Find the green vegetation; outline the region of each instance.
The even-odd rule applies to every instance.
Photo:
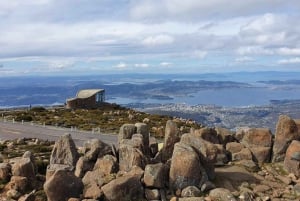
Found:
[[[37,172],[42,175],[45,175],[46,173],[47,166],[49,165],[49,161],[53,146],[54,142],[52,142],[44,141],[38,144],[34,144],[34,139],[23,139],[25,140],[18,144],[17,140],[9,141],[6,142],[2,145],[0,145],[1,151],[2,159],[9,159],[17,157],[21,157],[26,151],[30,151],[34,155]],[[2,184],[0,180],[0,187],[1,185]],[[1,191],[1,186],[0,189]]]
[[[22,121],[29,121],[34,123],[70,128],[75,128],[82,130],[90,131],[94,129],[96,132],[100,130],[101,133],[118,133],[119,129],[123,124],[127,123],[146,122],[149,126],[151,135],[158,137],[163,137],[165,127],[167,120],[173,119],[172,117],[163,115],[153,115],[125,108],[115,104],[106,104],[102,107],[97,109],[81,109],[71,110],[62,108],[46,109],[41,107],[33,108],[29,110],[8,111],[4,112],[5,118],[9,120]],[[182,120],[175,119],[182,133],[189,132],[190,128],[199,128],[202,126],[192,121]]]

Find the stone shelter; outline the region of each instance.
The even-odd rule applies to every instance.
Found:
[[[105,102],[105,90],[103,89],[83,89],[85,90],[80,90],[76,95],[76,97],[72,98],[66,100],[66,108],[71,109],[84,108],[88,109],[92,108],[96,108]]]

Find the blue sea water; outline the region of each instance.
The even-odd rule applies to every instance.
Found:
[[[300,88],[288,89],[279,88],[275,89],[270,87],[259,87],[255,88],[236,88],[220,89],[214,90],[210,89],[198,91],[197,93],[193,93],[188,96],[182,96],[172,97],[172,100],[145,99],[135,99],[129,98],[117,97],[108,101],[126,105],[130,103],[155,103],[159,104],[170,103],[182,103],[190,105],[196,105],[200,104],[215,105],[227,107],[237,107],[265,105],[269,104],[271,100],[300,100]]]
[[[187,75],[183,76],[177,75],[109,75],[76,77],[0,77],[0,108],[29,106],[40,105],[47,106],[64,104],[66,99],[74,96],[79,89],[96,88],[101,88],[110,87],[111,91],[106,90],[106,101],[124,105],[132,103],[184,103],[190,105],[207,104],[211,104],[228,107],[240,107],[252,105],[265,105],[269,104],[270,100],[300,100],[300,86],[297,82],[290,84],[259,83],[258,81],[280,80],[281,81],[300,79],[300,73],[274,73],[266,72],[264,73],[245,73],[223,74]],[[252,87],[222,88],[206,88],[199,91],[181,95],[168,95],[171,97],[166,99],[158,98],[160,99],[134,96],[129,95],[134,89],[130,85],[125,93],[120,94],[116,89],[119,84],[129,83],[138,85],[142,83],[150,83],[159,80],[188,80],[233,81],[249,83]],[[113,85],[117,87],[112,88]]]

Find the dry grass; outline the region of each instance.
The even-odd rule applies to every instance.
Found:
[[[165,127],[167,121],[174,118],[168,116],[162,115],[153,115],[129,109],[113,104],[107,104],[102,107],[97,109],[82,109],[70,110],[62,108],[50,109],[40,108],[32,108],[31,110],[9,111],[4,112],[5,117],[9,120],[21,121],[23,120],[24,122],[28,121],[41,124],[63,127],[69,128],[74,127],[78,129],[90,131],[93,129],[101,128],[100,129],[102,133],[118,133],[119,129],[122,125],[126,123],[130,123],[143,122],[146,118],[150,120],[146,122],[149,125],[150,131],[153,136],[160,137],[164,132],[163,128]],[[199,128],[202,126],[194,122],[181,120],[177,120],[178,127],[181,127],[181,133],[189,132],[190,128]]]

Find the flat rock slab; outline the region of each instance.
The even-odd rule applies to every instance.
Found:
[[[258,183],[260,180],[251,173],[244,168],[245,167],[235,166],[229,166],[225,167],[218,167],[215,169],[216,177],[216,181],[214,182],[216,186],[222,188],[226,188],[232,191],[238,190],[238,188],[243,182],[247,181],[249,184],[254,183]]]

